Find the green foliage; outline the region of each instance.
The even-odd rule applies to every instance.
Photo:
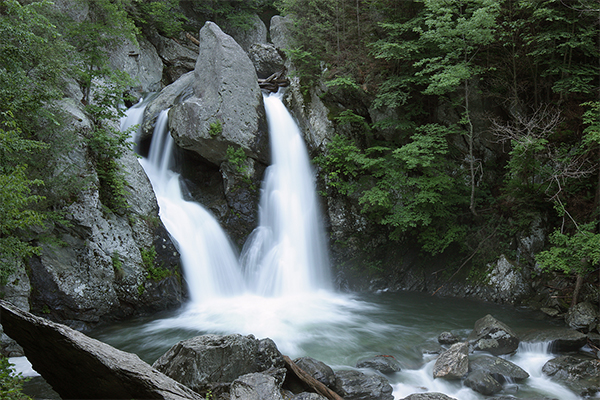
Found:
[[[15,367],[9,362],[8,357],[0,356],[0,398],[7,400],[29,400],[31,398],[22,393],[22,385],[25,380],[20,373],[16,373],[13,367]]]
[[[595,223],[591,223],[580,227],[574,234],[563,233],[557,230],[552,233],[549,238],[552,245],[550,249],[540,252],[536,257],[536,259],[542,269],[549,271],[559,271],[566,274],[585,275],[600,266],[600,234],[594,232]]]
[[[117,272],[122,272],[123,267],[123,263],[120,258],[120,255],[115,251],[112,256],[111,258],[113,266],[113,269]]]
[[[239,175],[245,176],[247,172],[246,160],[247,158],[244,151],[240,146],[236,149],[232,146],[228,146],[226,154],[227,154],[228,162],[232,164]]]
[[[145,248],[141,248],[140,250],[143,263],[147,270],[148,269],[152,268],[154,265],[157,254],[154,246],[151,247],[146,249]]]
[[[147,279],[151,279],[157,282],[162,280],[173,275],[172,271],[169,270],[160,266],[156,266],[155,262],[157,254],[154,246],[151,247],[145,250],[144,248],[140,249],[143,263],[146,268],[148,272]]]
[[[163,0],[159,1],[149,0],[133,0],[134,9],[133,14],[133,18],[137,25],[148,28],[152,27],[158,30],[159,33],[167,37],[176,37],[183,30],[183,26],[187,19],[179,10],[179,0]]]
[[[221,121],[217,119],[215,122],[209,124],[209,133],[211,137],[215,137],[221,134],[223,129]]]

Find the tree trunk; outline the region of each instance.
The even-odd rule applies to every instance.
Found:
[[[584,277],[580,274],[578,274],[576,279],[576,283],[572,298],[572,300],[570,306],[571,307],[575,306],[577,303],[578,296],[582,286]]]
[[[289,357],[284,355],[283,357],[286,364],[287,369],[295,375],[301,380],[305,383],[317,393],[331,400],[343,400],[343,398],[319,381],[314,378],[295,364]]]

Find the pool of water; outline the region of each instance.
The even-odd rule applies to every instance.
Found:
[[[324,362],[335,369],[353,368],[359,359],[382,354],[394,356],[402,365],[402,372],[387,376],[394,389],[394,395],[398,400],[414,392],[438,391],[463,400],[487,398],[458,383],[431,378],[436,355],[423,354],[423,349],[436,346],[438,334],[448,330],[460,338],[466,338],[473,328],[475,321],[488,314],[507,324],[519,335],[534,330],[556,327],[558,323],[538,312],[522,309],[463,299],[435,297],[420,293],[337,294],[329,292],[318,292],[304,295],[268,298],[251,295],[220,298],[198,304],[189,304],[179,310],[104,327],[93,332],[93,336],[120,349],[138,354],[143,360],[152,363],[178,341],[206,333],[226,334],[231,333],[252,334],[260,339],[268,337],[274,340],[281,352],[291,357],[310,356]],[[523,399],[544,396],[566,400],[579,398],[575,394],[545,378],[541,373],[542,365],[553,356],[544,351],[525,348],[506,358],[530,372],[531,378],[520,384],[505,385],[504,393]]]

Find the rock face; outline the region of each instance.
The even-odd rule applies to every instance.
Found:
[[[70,225],[55,224],[50,234],[64,244],[41,244],[42,253],[30,260],[31,306],[36,313],[46,313],[55,320],[94,323],[103,318],[129,316],[137,312],[150,312],[181,304],[184,297],[183,287],[178,277],[179,265],[159,256],[157,246],[174,248],[158,217],[158,207],[150,183],[133,153],[129,151],[118,161],[124,171],[128,172],[127,202],[130,208],[120,214],[110,210],[102,204],[99,193],[101,184],[92,161],[87,153],[85,135],[92,129],[91,123],[76,102],[66,99],[60,103],[68,118],[64,125],[66,129],[72,129],[76,142],[71,153],[65,154],[61,161],[65,167],[79,171],[80,176],[91,181],[90,188],[81,192],[77,200],[63,209]],[[148,267],[160,266],[170,271],[170,276],[166,282],[156,282],[149,278]],[[157,254],[145,262],[143,255]]]
[[[433,372],[433,378],[455,379],[459,379],[466,375],[468,371],[468,367],[469,363],[468,356],[469,347],[468,342],[460,342],[453,345],[447,350],[440,354],[434,365]]]
[[[504,255],[501,255],[499,259],[493,266],[488,276],[488,281],[487,286],[491,288],[490,300],[500,303],[504,303],[515,304],[532,293],[532,288],[522,274],[520,269],[508,261]]]
[[[469,336],[468,339],[473,345],[476,350],[486,351],[494,355],[509,354],[515,351],[518,347],[519,339],[515,333],[506,325],[489,314],[475,322],[474,329]]]
[[[285,68],[284,61],[274,45],[263,43],[255,43],[249,48],[248,55],[255,67],[258,78],[265,79],[275,73],[280,71]]]
[[[25,354],[34,367],[62,398],[88,398],[125,399],[139,398],[148,399],[204,399],[199,395],[170,378],[157,371],[141,360],[136,355],[118,350],[63,325],[50,322],[21,310],[0,299],[0,309],[2,313],[2,323],[8,335],[18,340],[25,350]]]
[[[169,126],[176,143],[181,147],[195,152],[207,160],[217,165],[228,159],[227,150],[231,145],[234,149],[241,147],[248,156],[267,163],[269,159],[267,127],[261,90],[259,89],[255,70],[245,51],[230,36],[225,34],[215,23],[207,22],[200,32],[200,43],[199,54],[194,72],[195,78],[192,85],[193,95],[171,109],[169,113]]]
[[[272,367],[280,367],[284,366],[283,359],[273,342],[268,339],[263,344],[252,335],[246,336],[237,334],[224,336],[214,335],[199,336],[180,342],[175,345],[155,362],[153,366],[158,370],[198,392],[209,390],[211,384],[217,384],[230,383],[242,375],[263,371]]]
[[[334,374],[336,378],[335,382],[334,391],[346,400],[393,400],[392,388],[388,381],[383,377],[378,375],[367,375],[359,371],[353,370],[338,371]]]
[[[135,81],[140,85],[136,88],[140,92],[148,92],[160,90],[162,86],[163,63],[154,46],[146,39],[141,36],[137,38],[137,44],[133,43],[129,40],[123,40],[121,44],[110,52],[109,61],[113,68],[127,73]]]

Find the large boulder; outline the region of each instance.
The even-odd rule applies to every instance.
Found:
[[[284,61],[276,47],[272,44],[260,43],[256,43],[251,46],[248,52],[248,55],[255,67],[258,78],[265,79],[277,72],[281,71],[285,68]]]
[[[169,83],[173,82],[186,73],[192,71],[195,67],[198,54],[198,46],[192,43],[184,34],[177,40],[173,38],[167,38],[159,34],[155,31],[151,31],[149,35],[149,39],[156,49],[157,53],[164,63],[165,69],[164,73]]]
[[[477,370],[468,374],[464,381],[465,386],[469,387],[475,391],[482,394],[487,395],[492,395],[502,390],[502,385],[491,375],[482,370]]]
[[[25,350],[25,354],[33,366],[62,398],[95,399],[103,398],[108,399],[166,399],[175,400],[194,399],[199,400],[203,397],[154,369],[136,355],[121,351],[61,324],[54,323],[18,309],[6,301],[0,300],[3,327],[8,335],[16,339]]]
[[[469,342],[472,343],[475,350],[486,351],[494,355],[510,354],[515,351],[518,347],[520,340],[510,327],[488,314],[484,317],[476,321],[474,328],[468,338]]]
[[[231,147],[236,149],[241,147],[249,156],[265,163],[269,161],[267,124],[261,90],[258,85],[256,73],[253,65],[246,53],[231,36],[227,35],[214,23],[208,21],[200,31],[200,41],[199,54],[194,72],[193,95],[171,109],[169,113],[169,126],[175,142],[181,147],[195,152],[217,166],[228,159],[227,149]]]
[[[142,36],[138,36],[136,44],[128,39],[123,39],[120,44],[109,52],[109,60],[110,64],[114,69],[125,72],[132,78],[139,92],[147,92],[160,90],[162,86],[161,82],[163,74],[163,63],[154,46],[146,39]]]
[[[383,376],[377,375],[368,375],[356,370],[346,370],[335,372],[335,382],[334,391],[346,400],[393,400],[392,388],[388,381]]]
[[[153,364],[155,368],[176,380],[198,392],[208,391],[214,385],[229,384],[242,375],[264,371],[272,367],[280,367],[284,366],[283,358],[270,339],[264,339],[263,344],[252,335],[244,336],[236,334],[222,336],[218,335],[208,335],[200,336],[179,342],[170,349]]]
[[[529,374],[517,365],[509,361],[499,357],[481,355],[481,356],[471,359],[469,365],[469,370],[474,371],[483,371],[494,377],[498,382],[502,383],[506,381],[514,382],[518,382],[528,378]]]
[[[412,394],[408,396],[401,400],[457,400],[444,394],[435,392],[431,392],[429,393],[418,393]]]
[[[223,27],[223,31],[232,37],[241,47],[244,51],[248,52],[252,45],[258,43],[267,43],[267,30],[266,26],[259,16],[254,14],[249,16],[243,26],[232,23],[228,20],[216,21],[219,25]]]
[[[600,392],[600,368],[598,360],[579,355],[564,355],[550,360],[543,366],[542,371],[544,374],[564,384],[583,397],[593,397]]]
[[[440,354],[434,365],[433,372],[433,378],[455,379],[459,379],[467,375],[469,362],[468,356],[469,350],[469,346],[468,342],[460,342],[453,345],[448,349]]]

